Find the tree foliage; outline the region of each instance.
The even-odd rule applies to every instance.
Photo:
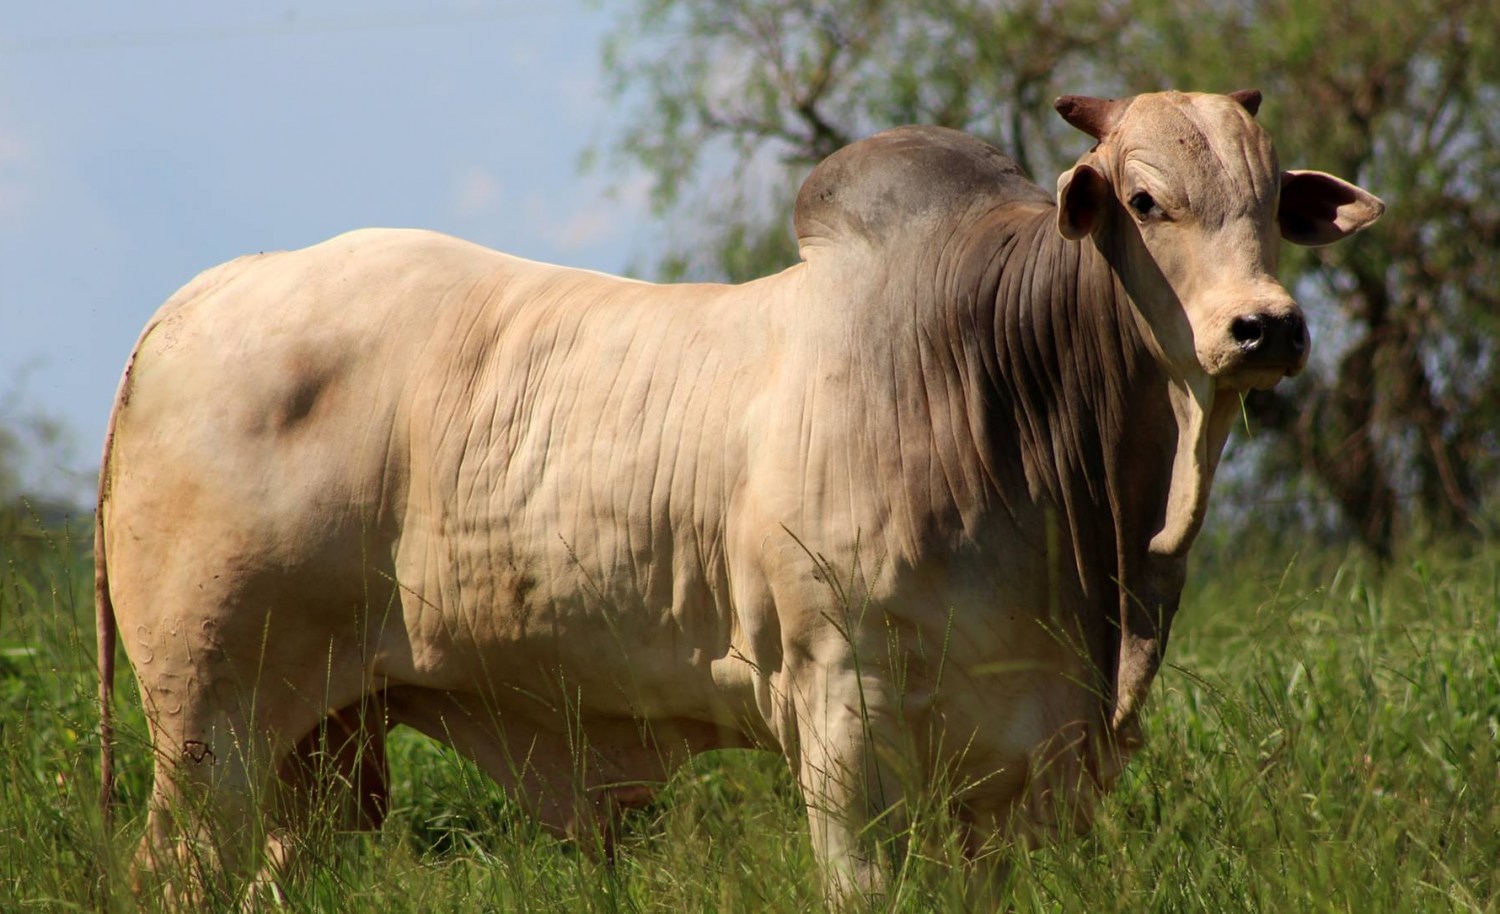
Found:
[[[707,215],[697,235],[665,256],[658,271],[662,278],[747,279],[795,261],[795,246],[787,228],[795,189],[812,165],[853,140],[893,124],[928,123],[968,130],[1009,151],[1026,169],[1052,169],[1060,160],[1058,139],[1069,132],[1050,110],[1060,68],[1087,73],[1091,53],[1108,45],[1119,32],[1128,8],[1113,2],[1038,0],[1001,6],[979,0],[930,0],[920,3],[877,0],[645,0],[605,43],[605,63],[618,97],[639,104],[613,150],[618,160],[645,167],[653,182],[653,200],[662,214],[690,209]]]
[[[659,213],[691,228],[659,262],[661,278],[749,279],[796,261],[788,224],[792,195],[810,165],[858,136],[900,123],[933,123],[974,132],[1010,153],[1045,186],[1084,146],[1051,111],[1050,99],[1064,93],[1111,95],[1171,87],[1212,91],[1260,87],[1268,100],[1261,114],[1291,166],[1329,170],[1372,189],[1392,206],[1385,220],[1366,236],[1324,250],[1288,252],[1282,275],[1310,312],[1322,356],[1304,378],[1246,403],[1260,447],[1261,489],[1332,502],[1353,533],[1380,555],[1389,555],[1403,526],[1415,520],[1443,532],[1479,525],[1500,464],[1500,306],[1500,32],[1500,5],[1460,0],[1146,0],[644,0],[624,16],[606,46],[605,61],[619,99],[639,106],[612,151],[617,160],[649,171]]]

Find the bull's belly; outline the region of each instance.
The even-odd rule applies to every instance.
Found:
[[[711,671],[711,662],[698,651],[684,651],[673,639],[603,618],[609,610],[541,613],[520,631],[505,631],[517,622],[506,608],[488,607],[481,612],[467,607],[427,607],[407,612],[400,628],[383,637],[372,670],[379,679],[433,689],[504,698],[507,704],[529,705],[536,714],[564,714],[568,704],[582,705],[592,712],[629,717],[686,716],[708,720],[721,716],[714,708],[720,703]]]
[[[737,726],[746,714],[748,697],[727,692],[715,677],[715,665],[734,653],[728,604],[706,586],[692,586],[703,575],[680,575],[654,587],[633,586],[637,577],[609,567],[580,568],[577,550],[568,550],[560,563],[555,556],[517,555],[517,551],[441,549],[445,562],[409,560],[417,551],[403,546],[397,561],[398,590],[392,617],[383,625],[373,657],[373,675],[388,683],[481,697],[538,722],[564,726],[569,715],[587,714],[635,720],[678,719]]]

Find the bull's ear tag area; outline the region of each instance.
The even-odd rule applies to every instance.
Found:
[[[1277,218],[1281,234],[1287,241],[1304,246],[1321,246],[1331,244],[1371,226],[1380,218],[1386,208],[1384,202],[1358,186],[1332,175],[1316,171],[1289,171],[1282,173]]]
[[[1110,195],[1110,187],[1106,178],[1090,165],[1080,163],[1059,177],[1057,194],[1058,216],[1058,230],[1065,239],[1076,241],[1088,237],[1099,223],[1101,215]]]

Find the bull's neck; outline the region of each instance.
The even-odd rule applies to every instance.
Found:
[[[1113,625],[1085,624],[1104,694],[1115,695],[1111,715],[1117,727],[1133,718],[1156,670],[1181,590],[1186,548],[1195,533],[1227,425],[1223,403],[1211,417],[1183,408],[1181,385],[1171,382],[1147,343],[1137,310],[1106,256],[1091,241],[1067,242],[1055,229],[1055,210],[1042,205],[996,209],[969,234],[978,289],[946,300],[973,303],[975,324],[994,328],[988,336],[987,376],[973,381],[986,386],[988,446],[999,453],[991,465],[1017,468],[1000,481],[1000,497],[1013,511],[1044,511],[1055,517],[1063,543],[1070,544],[1087,615],[1116,620]]]

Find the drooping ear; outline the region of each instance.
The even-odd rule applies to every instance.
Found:
[[[1107,204],[1111,193],[1108,180],[1096,169],[1086,163],[1079,163],[1073,168],[1059,176],[1057,194],[1058,216],[1058,230],[1067,240],[1079,240],[1090,235],[1099,222],[1104,208]]]
[[[1376,222],[1385,211],[1385,204],[1378,198],[1359,187],[1332,175],[1316,171],[1289,171],[1282,173],[1277,217],[1282,237],[1293,243],[1308,246],[1318,246],[1330,244],[1363,230]]]
[[[1228,94],[1230,98],[1234,100],[1247,110],[1252,117],[1256,116],[1262,100],[1262,93],[1255,89],[1236,90]]]
[[[1097,140],[1102,140],[1114,129],[1130,100],[1105,99],[1070,95],[1057,98],[1054,103],[1055,108],[1066,122]]]

